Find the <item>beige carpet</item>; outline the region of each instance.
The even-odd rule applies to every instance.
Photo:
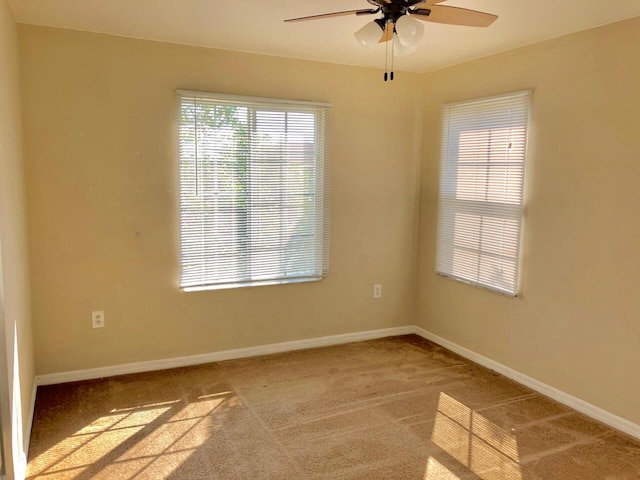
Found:
[[[31,443],[28,475],[30,479],[188,480],[205,479],[297,479],[508,480],[539,479],[611,480],[640,478],[640,443],[614,431],[448,351],[413,335],[158,372],[39,388]]]

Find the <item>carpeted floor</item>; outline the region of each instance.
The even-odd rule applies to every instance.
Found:
[[[28,478],[43,480],[78,479],[138,480],[262,479],[413,480],[562,480],[609,480],[640,479],[640,443],[416,336],[405,336],[157,372],[39,388],[29,457]]]

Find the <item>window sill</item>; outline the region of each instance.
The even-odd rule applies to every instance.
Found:
[[[508,291],[499,289],[499,288],[472,281],[459,277],[442,273],[436,271],[436,275],[442,278],[455,281],[464,284],[484,290],[504,296],[510,298],[517,298],[519,294],[515,293],[515,294]]]
[[[221,284],[199,286],[181,287],[179,289],[186,293],[216,290],[234,289],[238,288],[251,287],[275,285],[300,283],[317,282],[321,281],[324,277],[305,277],[301,278],[283,279],[246,282],[244,282]]]

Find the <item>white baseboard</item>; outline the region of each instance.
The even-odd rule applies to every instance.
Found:
[[[35,410],[35,406],[37,391],[37,384],[34,380],[30,401],[29,408],[30,408],[29,413],[27,420],[27,424],[23,440],[24,446],[23,446],[25,457],[28,458],[30,442],[31,435],[33,424]]]
[[[33,424],[35,409],[35,404],[37,392],[37,383],[34,381],[32,389],[26,427],[23,433],[23,439],[22,452],[20,452],[20,464],[14,467],[15,470],[16,480],[24,479],[26,475],[31,433]]]
[[[167,359],[138,362],[90,369],[48,374],[35,377],[37,385],[45,385],[58,384],[135,373],[154,371],[202,364],[227,360],[251,357],[275,353],[327,346],[414,333],[414,326],[399,327],[329,336],[238,349]]]
[[[474,362],[497,372],[517,382],[580,412],[592,418],[634,437],[640,439],[640,425],[618,416],[576,397],[535,379],[484,356],[421,328],[416,326],[413,332],[435,343]]]
[[[399,327],[293,341],[175,358],[140,362],[89,369],[41,375],[36,377],[36,385],[47,385],[101,378],[119,375],[153,371],[263,355],[275,353],[334,345],[413,333],[442,346],[472,361],[497,372],[517,382],[618,430],[640,439],[640,425],[618,416],[502,364],[416,326]],[[29,419],[29,434],[33,415],[33,407]],[[35,402],[35,389],[32,401]]]

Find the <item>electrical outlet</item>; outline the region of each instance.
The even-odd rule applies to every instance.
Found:
[[[373,286],[373,297],[374,299],[378,299],[382,297],[382,285],[378,284],[377,284]]]
[[[104,311],[93,311],[92,314],[92,324],[93,328],[103,328],[105,325],[105,318]]]

